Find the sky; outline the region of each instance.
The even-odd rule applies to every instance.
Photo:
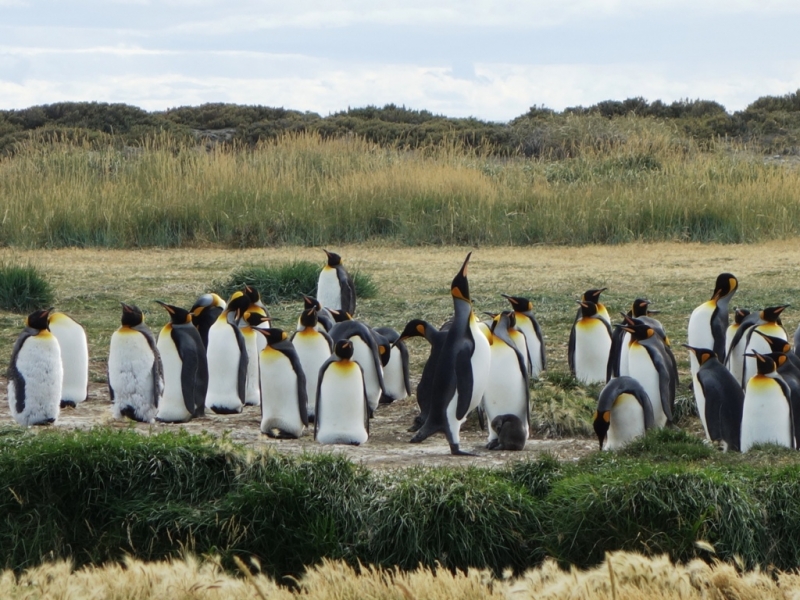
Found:
[[[800,88],[800,0],[281,0],[0,0],[0,110],[65,101],[123,102],[151,111],[214,102],[272,106],[328,114],[352,107],[392,103],[454,117],[471,117],[502,122],[523,114],[533,105],[556,109],[639,96],[667,102],[684,99],[716,100],[733,113],[761,96],[790,94]]]

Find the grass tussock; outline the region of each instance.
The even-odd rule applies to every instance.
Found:
[[[32,264],[22,265],[0,262],[0,309],[18,313],[28,313],[41,308],[45,308],[52,305],[55,298],[54,289],[44,273]]]
[[[800,209],[793,197],[800,183],[800,170],[765,164],[761,158],[721,145],[702,150],[663,122],[631,118],[606,119],[569,117],[558,131],[564,130],[569,150],[538,158],[498,158],[487,151],[445,143],[413,150],[382,147],[358,137],[327,139],[316,133],[286,134],[250,147],[220,145],[207,149],[162,135],[148,138],[135,148],[98,147],[67,139],[61,143],[22,143],[13,157],[0,161],[0,194],[7,205],[0,231],[0,244],[38,247],[87,246],[126,247],[219,244],[232,247],[254,247],[291,243],[314,245],[347,243],[379,238],[410,244],[577,244],[664,240],[745,242],[794,236],[800,229]]]

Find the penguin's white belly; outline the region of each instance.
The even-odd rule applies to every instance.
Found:
[[[745,395],[742,416],[740,447],[742,452],[748,451],[753,445],[761,443],[772,443],[788,447],[793,447],[789,404],[779,384],[772,378],[756,375],[749,381]]]
[[[27,426],[52,422],[59,417],[63,374],[60,348],[55,336],[46,330],[27,338],[17,354],[15,366],[24,381],[24,407],[18,413],[16,403],[16,387],[12,379],[8,381],[8,400],[12,416],[20,425]]]
[[[263,434],[275,428],[299,438],[302,434],[304,427],[301,419],[298,398],[298,378],[288,357],[277,350],[267,348],[260,353],[261,403],[262,415],[260,428]]]
[[[245,341],[245,345],[248,355],[248,360],[247,375],[245,391],[245,405],[259,406],[260,402],[259,357],[258,338],[266,340],[262,334],[260,334],[250,327],[246,327],[241,330]]]
[[[241,411],[242,405],[238,392],[238,375],[241,352],[232,326],[223,320],[217,320],[209,330],[207,356],[209,371],[209,380],[205,404],[206,408],[228,411]]]
[[[619,362],[619,376],[630,376],[629,367],[629,348],[631,340],[632,339],[630,333],[624,331],[622,338]]]
[[[635,438],[645,433],[644,412],[637,399],[632,394],[621,394],[612,405],[606,442],[604,450],[616,450],[622,448]]]
[[[543,370],[542,355],[542,344],[537,336],[532,323],[528,318],[518,318],[517,326],[520,330],[524,334],[528,351],[529,359],[531,363],[531,378],[538,379]]]
[[[89,359],[87,339],[83,327],[67,316],[57,312],[50,318],[50,331],[57,338],[61,351],[61,357],[63,370],[62,395],[62,400],[71,401],[77,403],[82,402],[86,399],[88,390],[88,375]]]
[[[652,361],[646,348],[637,343],[633,343],[629,348],[629,366],[630,376],[637,380],[645,390],[651,400],[654,417],[654,426],[658,428],[666,426],[667,418],[664,412],[660,392],[659,375]]]
[[[318,283],[317,300],[325,307],[337,310],[341,310],[341,292],[340,285],[336,269],[325,266],[321,272],[319,278]]]
[[[526,386],[525,379],[520,369],[519,362],[513,349],[501,340],[496,339],[491,347],[491,361],[489,381],[483,398],[489,429],[488,441],[490,442],[498,437],[491,424],[492,420],[497,416],[505,414],[513,414],[520,418],[527,435],[528,429]]]
[[[114,393],[114,403],[112,409],[115,418],[121,418],[121,411],[130,407],[142,421],[149,422],[155,418],[157,409],[155,403],[159,400],[154,397],[153,367],[156,357],[146,338],[136,330],[122,329],[111,335],[108,363],[108,382]]]
[[[756,326],[752,332],[748,332],[749,340],[744,350],[744,354],[748,354],[755,351],[761,354],[767,354],[771,352],[770,344],[756,331],[760,331],[764,334],[786,340],[787,336],[785,330],[781,326],[771,323],[767,323]],[[748,357],[744,356],[744,365],[741,380],[745,385],[752,376],[757,373],[757,365],[755,357]]]
[[[717,307],[715,301],[707,301],[694,309],[690,317],[687,330],[687,344],[692,347],[714,349],[714,339],[711,327],[711,319]],[[693,352],[690,351],[690,369],[693,376],[695,376],[700,366]]]
[[[306,376],[306,383],[308,403],[308,415],[313,416],[315,411],[315,403],[319,373],[323,364],[331,355],[331,350],[325,337],[315,330],[305,330],[297,333],[292,341],[298,356],[299,361]]]
[[[319,412],[317,419],[317,441],[323,444],[361,444],[367,441],[368,435],[365,427],[366,411],[361,371],[355,361],[347,361],[342,364],[338,361],[329,366],[320,385]]]
[[[374,411],[378,406],[382,392],[379,379],[378,368],[382,369],[381,365],[376,368],[374,355],[369,346],[359,336],[355,336],[349,339],[353,345],[353,355],[352,360],[358,363],[363,370],[368,402],[371,409]]]
[[[588,384],[605,382],[606,378],[608,362],[611,345],[611,339],[605,324],[598,318],[582,318],[576,323],[575,338],[574,363],[576,378],[583,383]]]
[[[384,369],[384,385],[386,389],[386,394],[394,400],[401,400],[407,397],[408,393],[406,389],[403,365],[403,360],[401,352],[397,347],[392,347],[389,361]]]
[[[166,422],[187,422],[194,416],[186,409],[182,385],[181,375],[183,364],[171,336],[171,332],[162,330],[157,341],[157,348],[161,357],[164,377],[164,390],[158,406],[157,419]]]
[[[485,336],[480,334],[480,330],[477,325],[477,320],[471,317],[470,322],[470,327],[474,342],[474,348],[471,360],[473,383],[473,391],[472,396],[467,414],[473,411],[481,402],[488,384],[491,366],[491,347],[489,341]]]

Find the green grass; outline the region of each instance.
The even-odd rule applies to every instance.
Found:
[[[0,266],[0,309],[18,313],[29,313],[35,310],[50,307],[54,302],[55,296],[53,288],[45,274],[33,265],[19,265],[2,262]]]

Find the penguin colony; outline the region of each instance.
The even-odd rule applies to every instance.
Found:
[[[314,439],[323,444],[363,444],[369,439],[369,423],[379,406],[412,396],[406,339],[422,336],[431,346],[415,393],[420,412],[409,427],[414,444],[442,432],[453,454],[469,454],[460,447],[460,429],[469,414],[477,410],[488,422],[487,449],[522,451],[531,434],[530,382],[547,369],[545,340],[529,299],[503,294],[512,308],[480,322],[472,305],[467,274],[469,254],[451,282],[453,317],[439,328],[421,319],[413,319],[400,333],[389,327],[374,328],[353,318],[356,298],[353,283],[338,254],[326,251],[327,262],[319,276],[318,299],[306,296],[294,332],[275,329],[257,290],[247,285],[226,301],[215,294],[203,294],[189,310],[158,301],[171,319],[154,338],[139,308],[122,303],[121,325],[110,338],[108,380],[113,416],[144,422],[185,422],[204,415],[207,409],[221,415],[241,412],[245,405],[261,406],[260,432],[275,438],[299,438],[313,424]],[[772,443],[800,449],[800,329],[793,335],[794,352],[780,318],[787,304],[751,311],[737,308],[730,324],[729,304],[739,285],[735,275],[724,273],[718,276],[711,298],[696,308],[689,318],[687,342],[695,402],[707,438],[724,449],[745,452],[758,443]],[[592,422],[602,451],[619,449],[650,428],[672,427],[678,371],[670,340],[647,300],[638,297],[615,324],[599,298],[606,288],[587,290],[581,297],[568,342],[568,363],[573,376],[582,383],[603,383]],[[23,426],[53,424],[61,408],[78,406],[88,395],[88,347],[82,326],[53,308],[32,312],[15,344],[8,372],[8,398],[12,416]]]

